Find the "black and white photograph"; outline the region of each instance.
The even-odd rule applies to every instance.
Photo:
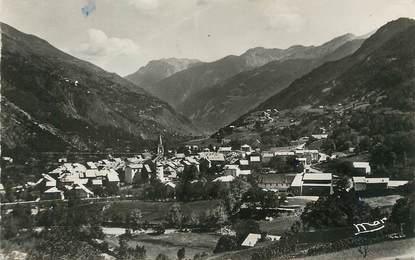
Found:
[[[0,260],[289,260],[375,259],[388,260],[415,259],[415,0],[0,0],[0,99]]]

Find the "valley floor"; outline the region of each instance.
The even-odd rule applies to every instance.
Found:
[[[369,245],[366,259],[415,259],[415,237],[410,239],[399,240],[393,241],[387,241],[371,245]],[[358,248],[353,248],[345,250],[326,254],[303,258],[301,259],[314,260],[320,260],[343,259],[363,259],[362,255],[359,253]]]

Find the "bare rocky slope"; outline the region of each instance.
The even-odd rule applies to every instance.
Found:
[[[154,84],[178,72],[192,67],[201,64],[200,60],[190,59],[166,58],[168,59],[153,60],[149,62],[144,66],[140,67],[137,71],[129,75],[125,76],[125,78],[137,85],[141,87],[150,92]]]

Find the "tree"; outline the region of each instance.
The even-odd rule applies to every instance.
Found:
[[[213,252],[216,254],[217,253],[225,252],[227,251],[231,251],[239,249],[239,245],[237,239],[236,241],[236,237],[228,236],[221,236],[217,243],[215,248]]]
[[[142,223],[142,214],[140,209],[133,209],[129,214],[127,218],[128,224],[134,229],[138,229]]]
[[[371,140],[369,136],[366,135],[362,137],[360,141],[358,147],[359,145],[359,150],[361,151],[365,151],[369,150],[372,144]]]
[[[167,221],[171,224],[175,226],[180,227],[184,224],[184,216],[182,212],[179,204],[176,203],[172,205],[168,213],[167,217]]]
[[[164,254],[160,253],[161,254],[158,254],[155,260],[170,260],[170,258]]]
[[[178,259],[181,260],[185,258],[185,249],[183,246],[182,248],[178,250],[177,255]]]
[[[6,239],[10,239],[16,237],[18,233],[18,226],[17,221],[13,218],[7,218],[7,220],[3,220],[2,222],[2,226],[4,231],[4,236]]]
[[[414,233],[415,221],[414,208],[415,206],[413,201],[408,197],[398,199],[392,209],[391,216],[390,214],[389,221],[392,223],[403,229],[403,233],[408,236],[412,236]]]
[[[117,184],[112,182],[108,182],[106,185],[106,190],[109,195],[117,195],[119,191],[119,188]]]
[[[238,242],[238,244],[242,243],[249,233],[260,233],[260,229],[258,223],[251,219],[247,219],[249,220],[237,220],[232,226],[236,233],[236,237]]]
[[[300,217],[302,226],[305,230],[324,229],[338,227],[343,227],[354,224],[371,220],[373,212],[369,205],[360,200],[354,191],[347,189],[348,184],[346,180],[339,182],[333,194],[327,197],[321,197],[315,202],[308,203],[304,209]]]
[[[322,145],[321,148],[323,151],[329,154],[331,154],[336,151],[336,143],[332,140],[334,139],[329,138],[325,140]]]

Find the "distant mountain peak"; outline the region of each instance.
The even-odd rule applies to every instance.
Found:
[[[196,59],[178,58],[171,57],[169,58],[164,58],[156,60],[152,60],[148,62],[145,66],[140,67],[137,71],[125,77],[126,79],[143,88],[151,92],[152,86],[159,81],[172,75],[178,72],[189,68],[193,66],[201,63],[202,62]]]

